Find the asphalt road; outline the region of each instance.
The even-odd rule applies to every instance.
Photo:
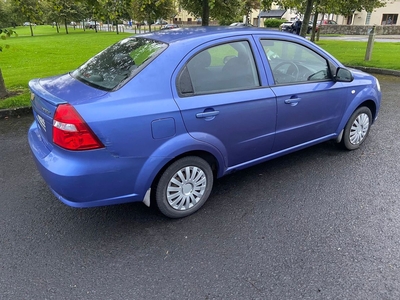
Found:
[[[351,152],[339,150],[330,142],[257,166],[218,180],[211,198],[201,210],[193,216],[179,220],[169,220],[140,203],[89,209],[75,209],[66,206],[55,199],[36,170],[28,148],[26,132],[33,117],[10,118],[0,122],[0,299],[352,299],[400,299],[400,177],[398,120],[400,115],[400,78],[379,76],[383,91],[383,101],[380,115],[362,149]]]

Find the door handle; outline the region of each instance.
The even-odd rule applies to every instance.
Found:
[[[295,97],[296,98],[292,98],[284,100],[285,104],[290,104],[292,106],[296,106],[301,100],[301,98]]]
[[[219,114],[219,111],[209,111],[205,112],[199,113],[196,114],[196,118],[210,118],[214,117]]]

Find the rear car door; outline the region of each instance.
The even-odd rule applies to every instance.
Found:
[[[276,99],[274,93],[268,88],[262,87],[259,71],[260,57],[255,57],[252,48],[250,39],[242,38],[237,38],[233,40],[214,41],[192,51],[178,69],[176,84],[175,100],[179,107],[187,130],[193,138],[211,144],[221,152],[225,160],[227,168],[239,165],[266,155],[271,151],[274,137],[276,120]]]

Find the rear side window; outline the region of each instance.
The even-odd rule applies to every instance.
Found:
[[[331,73],[330,73],[327,60],[317,53],[302,45],[288,41],[270,40],[260,40],[269,63],[276,84],[287,84],[303,82],[317,81],[331,79]]]
[[[254,58],[248,41],[238,41],[219,45],[203,50],[191,58],[178,77],[177,86],[179,92],[181,96],[185,96],[220,92],[252,88],[260,86],[258,74]]]
[[[107,90],[107,91],[117,89],[134,76],[167,47],[167,44],[156,41],[143,38],[127,38],[107,48],[89,60],[71,74],[75,78],[85,83],[100,89]]]

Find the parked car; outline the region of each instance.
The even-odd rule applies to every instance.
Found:
[[[159,20],[154,23],[156,25],[164,25],[168,24],[168,22],[164,20]]]
[[[323,20],[322,23],[322,25],[337,25],[337,22],[333,20]],[[316,28],[316,32],[318,31],[319,27],[320,25],[321,27],[321,20],[318,20],[317,23]]]
[[[280,31],[284,31],[292,33],[293,31],[293,27],[294,29],[293,24],[295,22],[291,21],[286,21],[288,22],[283,22],[285,23],[280,24],[279,29]]]
[[[34,119],[28,134],[29,145],[40,173],[58,199],[72,207],[89,207],[139,201],[156,206],[165,215],[172,218],[186,217],[202,207],[211,194],[215,179],[262,162],[332,139],[351,151],[362,145],[378,115],[381,98],[380,84],[374,76],[346,67],[315,44],[299,36],[278,31],[257,28],[231,27],[199,27],[156,32],[128,37],[104,50],[70,73],[41,79],[34,79],[29,82]]]
[[[287,21],[289,22],[285,22],[280,25],[279,28],[280,31],[284,31],[292,33],[294,33],[295,25],[295,21]],[[312,29],[312,25],[310,22],[307,29],[307,33],[308,35],[311,31]]]
[[[333,20],[323,20],[322,23],[322,25],[337,25],[337,22]],[[317,25],[320,25],[321,23],[320,19],[318,22],[317,20]]]
[[[95,29],[95,28],[100,26],[101,25],[97,22],[93,21],[88,21],[90,22],[85,22],[85,28],[91,29]]]
[[[29,22],[25,22],[24,21],[23,26],[36,26],[36,24],[34,23]]]
[[[230,25],[230,26],[245,27],[253,27],[253,25],[249,23],[236,22],[231,24]]]
[[[161,29],[161,30],[165,30],[178,28],[180,27],[176,24],[166,24],[162,26]]]

